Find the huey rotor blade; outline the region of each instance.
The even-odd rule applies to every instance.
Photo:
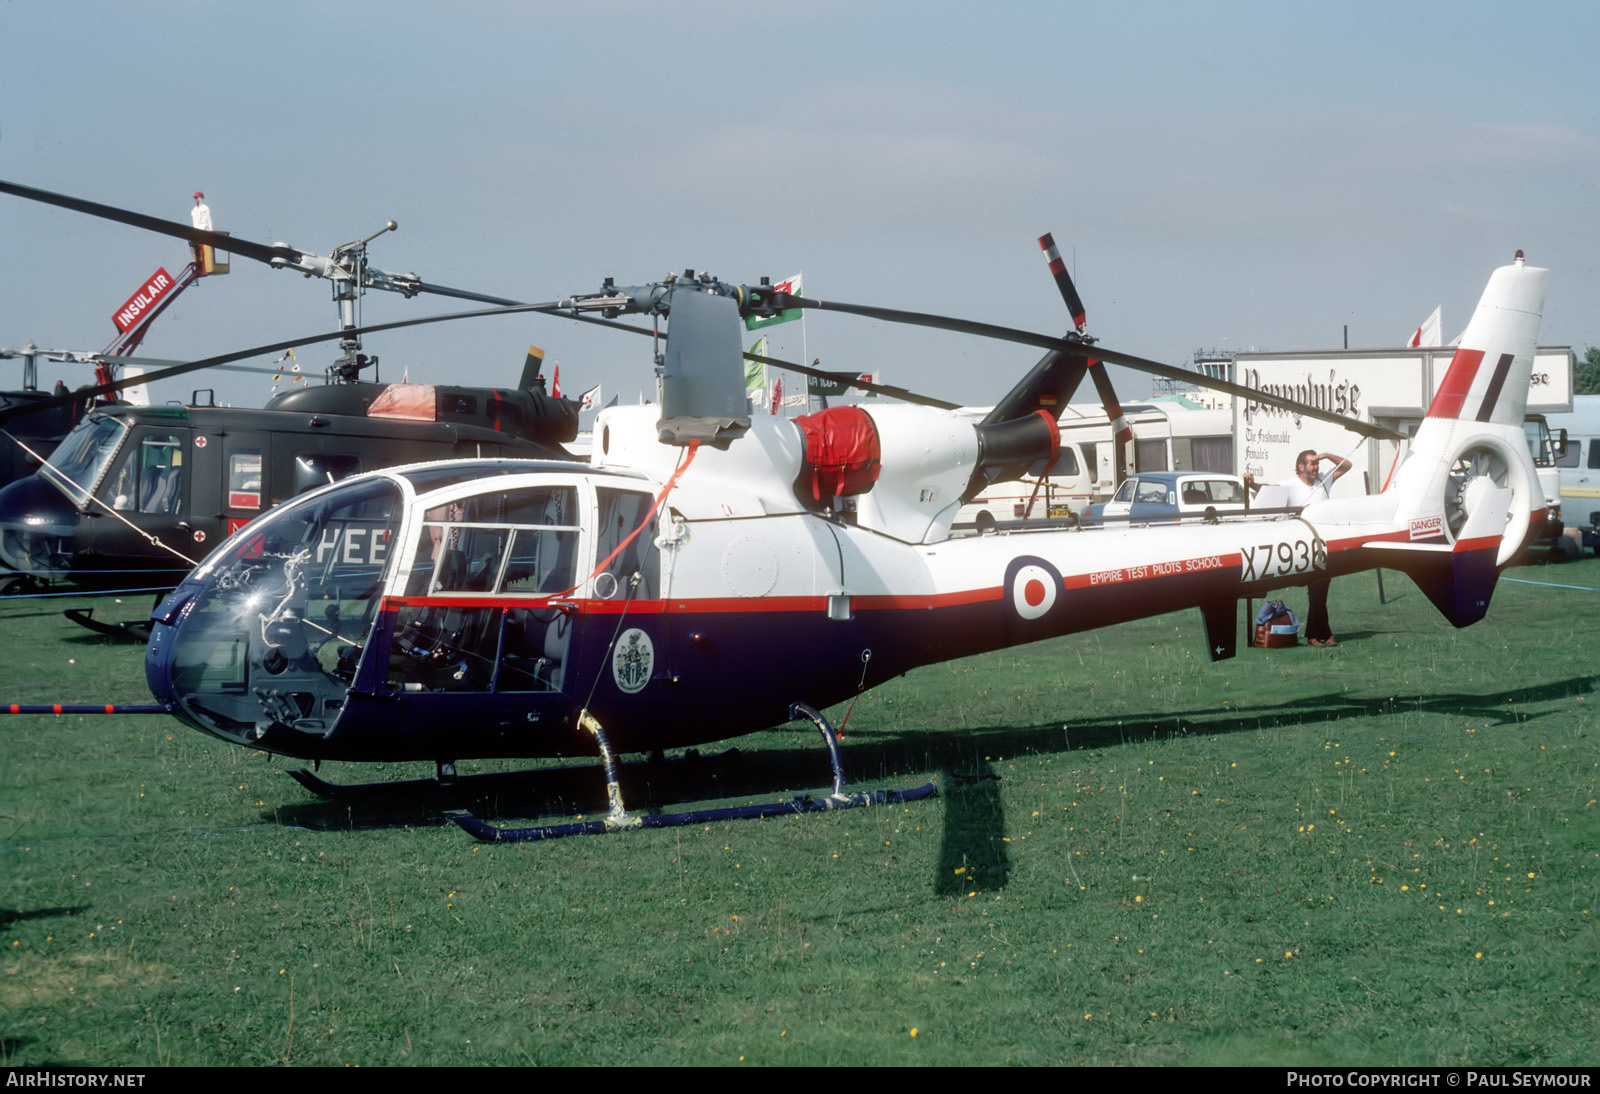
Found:
[[[944,330],[1046,349],[1057,349],[1080,353],[1090,352],[1090,347],[1080,341],[965,319],[875,306],[850,304],[779,294],[774,301],[774,307],[840,312],[884,321]],[[1097,345],[1092,348],[1093,355],[1105,362],[1214,389],[1265,405],[1275,406],[1303,416],[1334,423],[1364,436],[1388,440],[1404,440],[1403,436],[1395,431],[1233,383]]]
[[[0,192],[183,239],[191,243],[212,245],[217,250],[239,255],[270,264],[274,261],[295,263],[308,255],[287,245],[267,246],[214,231],[201,230],[191,226],[87,200],[0,180]]]
[[[572,305],[572,301],[566,300],[445,314],[390,322],[294,338],[194,361],[134,377],[130,377],[38,401],[25,406],[0,409],[0,425],[22,414],[80,402],[142,383],[149,383],[265,354],[342,338],[354,334],[365,334],[455,320],[522,313],[551,313]]]
[[[307,260],[318,260],[319,256],[285,244],[266,245],[224,233],[199,229],[185,224],[87,200],[6,181],[0,179],[0,192],[170,236],[195,244],[207,244],[217,250],[273,265],[299,268],[300,263]],[[419,281],[409,282],[417,292],[503,306],[515,306],[524,302]]]

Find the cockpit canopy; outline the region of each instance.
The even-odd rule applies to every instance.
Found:
[[[566,671],[572,601],[659,598],[660,565],[651,518],[653,485],[630,475],[598,473],[580,464],[495,460],[421,465],[350,478],[277,507],[225,542],[157,610],[146,670],[153,691],[197,727],[230,740],[306,756],[324,754],[317,743],[332,736],[351,693],[382,696],[448,691],[561,693],[569,684]]]

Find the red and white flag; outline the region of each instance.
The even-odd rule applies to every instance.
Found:
[[[1441,312],[1441,306],[1437,306],[1425,322],[1415,330],[1410,339],[1406,344],[1408,348],[1429,347],[1442,345]]]

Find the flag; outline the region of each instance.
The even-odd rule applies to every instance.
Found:
[[[580,405],[579,410],[584,411],[597,409],[601,398],[601,385],[597,384],[582,394],[579,399]]]
[[[551,397],[561,398],[560,384],[559,379],[559,363],[553,363],[553,372],[550,391]]]
[[[859,374],[861,375],[857,378],[861,381],[874,384],[880,383],[879,377],[882,373],[876,372]],[[866,393],[866,398],[876,398],[879,394],[875,391],[868,390]]]
[[[747,330],[753,331],[762,327],[795,320],[802,317],[802,309],[789,309],[770,317],[751,316],[744,319]],[[778,283],[773,287],[776,291],[803,297],[802,274],[797,274],[786,280]]]
[[[1442,337],[1441,306],[1437,306],[1428,318],[1411,336],[1410,340],[1406,344],[1408,348],[1427,347],[1442,345]]]
[[[828,372],[827,375],[833,379],[825,379],[815,376],[808,376],[807,381],[808,394],[820,397],[834,397],[846,394],[851,389],[851,382],[857,379],[860,374],[848,372]],[[813,368],[820,363],[820,359],[813,361]]]
[[[762,390],[766,387],[766,366],[763,362],[745,361],[745,389],[747,393]],[[764,336],[755,342],[750,348],[749,353],[760,356],[767,356],[767,343]]]
[[[780,408],[783,404],[782,389],[782,379],[781,377],[774,383],[772,394],[770,413],[774,415],[778,414]]]
[[[605,404],[605,408],[609,408],[617,406],[619,402],[619,396],[613,395],[610,401]]]

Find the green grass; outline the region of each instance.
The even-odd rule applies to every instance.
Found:
[[[1597,592],[1502,582],[1486,622],[1454,632],[1403,577],[1386,573],[1387,606],[1370,574],[1333,585],[1334,650],[1247,651],[1218,666],[1205,661],[1195,612],[922,670],[862,696],[845,731],[846,762],[860,783],[940,779],[941,797],[918,805],[501,847],[478,845],[416,804],[359,810],[321,805],[281,774],[286,764],[194,734],[163,718],[14,717],[0,724],[0,1061],[11,1065],[615,1063],[1582,1064],[1595,1062],[1600,747],[1593,729]],[[7,643],[0,702],[145,701],[140,650],[104,645],[33,603],[0,608]],[[738,741],[756,783],[822,786],[826,768],[812,731],[797,725]],[[1510,576],[1600,590],[1600,560],[1518,568]],[[374,771],[337,763],[324,776],[359,781]],[[387,765],[377,776],[432,773],[419,765]]]

